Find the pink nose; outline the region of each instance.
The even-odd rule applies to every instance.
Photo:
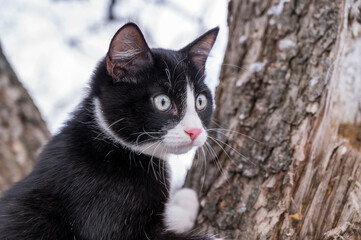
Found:
[[[193,129],[185,130],[185,131],[190,137],[193,142],[202,131],[202,129],[194,128]]]

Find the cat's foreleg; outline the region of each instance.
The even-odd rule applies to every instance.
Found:
[[[224,240],[215,236],[198,234],[192,234],[188,232],[194,227],[199,208],[199,203],[198,199],[197,194],[194,190],[187,188],[183,188],[175,193],[172,197],[167,205],[165,213],[165,223],[167,227],[168,232],[164,234],[162,239],[183,240]]]
[[[194,227],[195,221],[198,213],[199,205],[197,194],[194,190],[187,188],[183,188],[174,194],[168,203],[166,208],[165,215],[165,224],[168,230],[177,233],[182,233],[186,232],[190,230]]]

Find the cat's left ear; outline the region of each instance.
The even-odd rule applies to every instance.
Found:
[[[142,33],[136,24],[132,23],[128,23],[118,30],[114,36],[110,44],[106,59],[107,70],[109,74],[113,78],[113,82],[128,81],[139,71],[150,65],[153,61],[152,55],[150,50],[146,42]],[[127,75],[131,78],[126,78]]]
[[[211,50],[217,37],[219,31],[219,27],[217,27],[210,30],[192,42],[182,49],[179,51],[183,52],[188,55],[188,56],[193,62],[196,66],[202,69],[206,68],[205,67],[205,64]]]

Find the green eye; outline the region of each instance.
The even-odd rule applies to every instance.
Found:
[[[155,96],[153,99],[154,106],[160,111],[163,112],[169,111],[172,107],[171,101],[169,97],[168,96],[164,94],[162,94]]]
[[[200,96],[199,94],[196,100],[196,108],[199,110],[203,110],[207,105],[207,99],[205,95],[204,94],[200,94]]]

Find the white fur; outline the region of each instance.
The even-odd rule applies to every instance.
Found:
[[[95,118],[98,125],[98,126],[102,132],[104,134],[110,139],[115,142],[120,144],[126,148],[131,150],[135,152],[142,153],[160,158],[164,159],[167,157],[163,150],[163,146],[160,146],[163,144],[157,144],[161,142],[159,141],[158,141],[154,143],[148,143],[139,145],[135,145],[127,143],[116,135],[109,126],[111,126],[107,122],[104,116],[102,111],[100,102],[98,98],[95,98],[93,103],[94,105]]]
[[[186,111],[183,119],[179,122],[177,126],[170,130],[168,132],[164,137],[164,143],[167,147],[169,152],[176,154],[182,154],[187,152],[193,148],[193,147],[197,147],[201,146],[206,142],[207,138],[207,134],[197,113],[195,107],[195,100],[194,91],[188,83],[187,87],[186,102]],[[192,141],[189,136],[185,131],[185,130],[196,128],[203,130],[193,142]]]
[[[193,228],[199,208],[199,204],[196,192],[193,190],[188,188],[184,188],[179,191],[172,197],[167,205],[165,213],[165,218],[167,229],[174,232],[179,233],[187,232]]]

